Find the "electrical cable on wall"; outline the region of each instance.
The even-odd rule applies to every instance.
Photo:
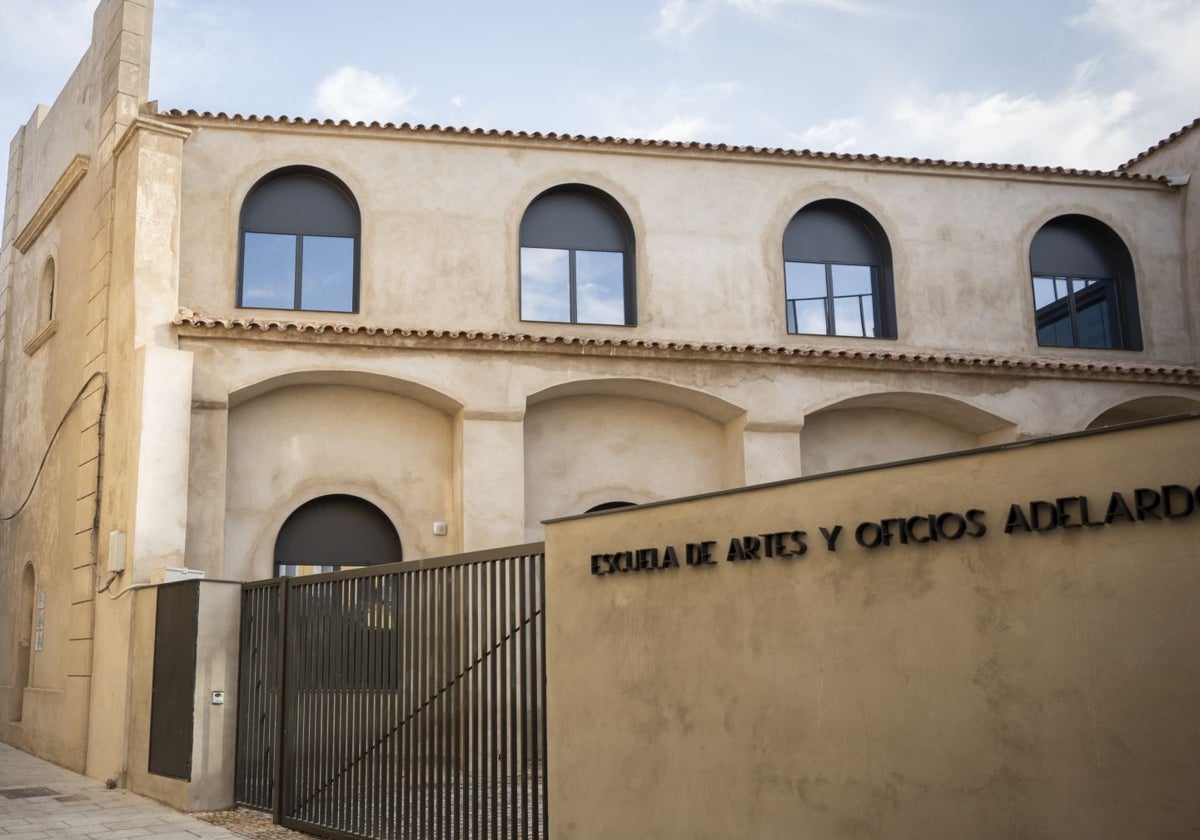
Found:
[[[48,443],[28,492],[15,511],[11,514],[0,516],[0,522],[10,522],[20,515],[30,500],[38,484],[50,455],[57,440],[69,417],[82,400],[94,380],[98,379],[102,380],[101,401],[97,426],[99,441],[97,462],[96,511],[93,518],[93,535],[96,527],[99,511],[100,478],[103,455],[103,433],[107,396],[107,374],[103,371],[97,371],[87,379],[64,413]]]

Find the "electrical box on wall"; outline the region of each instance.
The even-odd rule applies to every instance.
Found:
[[[126,569],[126,534],[121,531],[115,530],[110,532],[108,546],[107,569],[110,574],[120,574]]]

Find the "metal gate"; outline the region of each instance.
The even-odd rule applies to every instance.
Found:
[[[243,585],[239,690],[236,801],[243,806],[272,811],[281,824],[328,837],[397,840],[418,838],[546,838],[545,760],[544,545],[539,543],[493,551]]]

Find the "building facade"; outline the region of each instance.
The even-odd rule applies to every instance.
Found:
[[[1200,133],[1193,125],[1112,173],[643,141],[163,111],[147,99],[152,4],[102,0],[90,48],[52,107],[39,108],[11,142],[0,267],[0,576],[0,738],[96,777],[125,778],[127,718],[135,612],[127,592],[184,568],[225,580],[256,580],[302,567],[352,565],[425,557],[541,539],[543,521],[616,504],[637,504],[1193,410],[1200,406],[1200,215],[1189,176],[1200,164]]]

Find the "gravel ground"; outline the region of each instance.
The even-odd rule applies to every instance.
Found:
[[[220,826],[233,833],[251,840],[313,840],[313,835],[293,830],[273,823],[269,814],[244,808],[237,808],[228,810],[195,813],[191,815],[201,820]]]

